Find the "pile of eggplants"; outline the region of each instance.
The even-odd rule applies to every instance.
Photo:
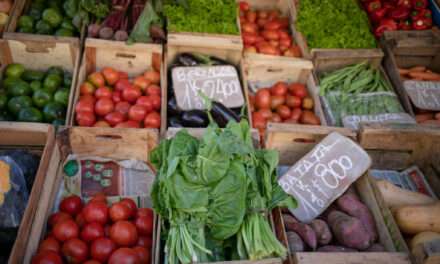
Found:
[[[207,127],[209,123],[208,110],[193,110],[183,111],[178,107],[174,92],[172,81],[172,71],[174,67],[207,66],[229,65],[235,67],[235,66],[224,60],[212,56],[195,53],[181,53],[176,58],[168,70],[168,92],[167,113],[168,127],[179,127],[202,128]],[[209,112],[214,122],[216,122],[219,127],[224,128],[228,122],[234,120],[239,122],[245,106],[237,108],[228,108],[219,102],[213,101],[211,104],[211,108]]]

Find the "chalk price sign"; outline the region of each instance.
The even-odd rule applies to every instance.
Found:
[[[300,160],[285,173],[278,181],[283,190],[293,196],[298,200],[298,208],[289,210],[301,221],[308,222],[317,217],[357,179],[371,166],[371,159],[365,151],[351,140],[335,132],[333,132],[325,138]]]
[[[404,86],[407,93],[411,100],[415,106],[421,109],[432,110],[436,111],[440,110],[440,82],[420,81],[404,81]]]

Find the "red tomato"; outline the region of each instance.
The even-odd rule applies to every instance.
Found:
[[[75,221],[80,228],[82,228],[86,223],[83,213],[82,212],[78,214],[77,214],[75,218]]]
[[[261,45],[257,47],[259,53],[260,53],[268,55],[272,55],[276,56],[280,55],[279,49],[270,45],[271,44],[266,43],[265,45]]]
[[[87,261],[82,264],[102,264],[98,261],[94,260],[87,260]]]
[[[91,242],[98,238],[103,237],[104,237],[104,229],[102,225],[96,222],[91,222],[93,223],[88,223],[84,225],[80,234],[81,239],[86,242]]]
[[[114,110],[114,104],[112,100],[108,98],[100,98],[95,104],[95,112],[97,115],[104,116]]]
[[[264,29],[267,30],[277,30],[281,28],[281,23],[277,20],[272,20],[265,24]]]
[[[117,103],[122,101],[122,97],[121,93],[122,95],[121,91],[119,91],[115,90],[114,92],[113,90],[112,97],[113,102]]]
[[[280,22],[281,26],[281,28],[287,28],[290,24],[289,18],[287,17],[281,17],[277,20]]]
[[[147,113],[151,112],[153,109],[153,105],[151,101],[149,96],[142,96],[138,98],[136,102],[136,105],[140,105],[144,107]]]
[[[120,248],[115,251],[114,251],[110,257],[108,264],[139,264],[139,259],[137,253],[134,249],[130,248]]]
[[[87,112],[94,113],[94,102],[93,102],[90,100],[79,100],[76,105],[75,108],[76,113],[83,112]]]
[[[94,125],[96,121],[96,118],[93,112],[78,112],[76,115],[76,120],[79,126],[81,126],[90,127]]]
[[[122,99],[131,103],[133,103],[142,95],[141,91],[138,87],[132,86],[125,88],[122,92]]]
[[[153,218],[154,214],[153,210],[150,208],[139,208],[137,211],[137,215],[135,216],[139,217],[142,216],[146,216],[152,218]]]
[[[62,221],[58,221],[55,225],[53,229],[53,234],[55,238],[59,241],[63,242],[70,239],[78,237],[79,233],[79,228],[75,221],[71,219],[69,219]]]
[[[99,87],[95,92],[95,97],[99,99],[102,98],[107,98],[112,99],[112,93],[111,89],[105,86],[101,86],[103,87]]]
[[[270,120],[272,122],[278,123],[282,121],[281,117],[276,113],[273,113]]]
[[[121,91],[121,92],[127,88],[132,86],[132,85],[128,79],[121,79],[117,81],[114,87],[115,87],[115,90],[120,91]]]
[[[135,216],[137,211],[137,206],[136,204],[132,199],[128,198],[124,198],[119,202],[127,206],[130,210],[130,217]]]
[[[150,81],[145,78],[142,76],[138,76],[134,79],[133,84],[133,85],[139,87],[142,91],[146,90],[146,88],[150,85]]]
[[[73,238],[68,240],[63,244],[62,249],[63,256],[68,259],[69,263],[82,263],[88,259],[89,252],[87,244],[83,241],[77,238]]]
[[[92,126],[97,127],[110,127],[110,125],[107,121],[101,120],[98,121]],[[107,118],[107,115],[106,116]]]
[[[48,237],[40,243],[38,250],[38,252],[47,251],[52,251],[58,253],[60,252],[60,245],[58,241],[53,237]]]
[[[260,10],[256,12],[258,13],[257,14],[258,18],[267,18],[268,16],[268,12],[265,10]]]
[[[290,108],[285,105],[279,105],[276,109],[277,112],[283,120],[290,118],[291,114],[291,112]]]
[[[105,85],[105,80],[103,75],[99,72],[94,72],[88,76],[88,81],[96,87],[100,87]]]
[[[260,28],[264,28],[264,25],[268,22],[267,18],[260,18],[257,20],[257,24]]]
[[[271,40],[269,41],[269,45],[270,45],[275,48],[278,48],[279,46],[280,45],[278,40]]]
[[[83,211],[84,217],[87,223],[96,222],[103,225],[107,222],[108,218],[108,209],[106,204],[102,202],[90,202],[84,207]]]
[[[270,93],[269,89],[265,88],[262,88],[257,91],[255,98],[255,104],[258,109],[267,108],[269,108],[271,100]]]
[[[99,192],[95,194],[94,194],[89,202],[89,203],[94,202],[101,202],[106,203],[107,201],[107,197],[104,193],[100,192]]]
[[[132,246],[136,244],[138,239],[138,235],[136,227],[134,224],[128,221],[118,221],[112,225],[110,229],[110,238],[119,246]]]
[[[125,117],[121,112],[115,111],[106,115],[104,118],[110,125],[110,126],[114,126],[120,123],[125,121],[126,118]]]
[[[264,108],[259,110],[258,110],[266,120],[270,119],[272,115],[272,111],[268,108]]]
[[[86,81],[87,82],[82,83],[80,87],[80,95],[84,95],[88,94],[93,95],[95,91],[95,87],[91,83]]]
[[[241,28],[242,30],[242,32],[251,33],[249,34],[254,34],[258,33],[258,25],[254,23],[246,22],[244,23],[243,23]]]
[[[302,114],[302,112],[301,108],[294,108],[292,111],[290,119],[292,119],[298,121],[300,118]]]
[[[242,35],[243,43],[246,45],[252,45],[256,43],[257,38],[256,34],[249,33],[243,32]]]
[[[269,21],[273,21],[275,19],[279,18],[279,14],[280,14],[278,10],[271,10],[270,12],[269,10],[268,17]]]
[[[156,84],[160,84],[160,73],[156,71],[152,70],[151,70],[144,72],[143,77],[147,80],[151,82],[149,83]]]
[[[110,239],[105,237],[101,237],[93,241],[90,248],[91,257],[96,260],[100,261],[101,263],[105,263],[110,257],[112,253],[116,248],[116,244],[111,240]]]
[[[253,126],[254,128],[263,129],[266,127],[266,120],[263,115],[259,112],[253,112],[252,114],[252,118]]]
[[[282,40],[288,39],[290,40],[291,38],[288,32],[283,30],[280,30],[278,33],[280,38],[280,42]]]
[[[280,46],[283,46],[289,48],[291,46],[292,42],[290,38],[286,38],[288,39],[280,39]]]
[[[148,86],[146,92],[149,95],[156,95],[160,96],[161,94],[161,89],[158,85],[154,84],[152,84]]]
[[[273,30],[265,30],[261,32],[261,35],[267,40],[277,40],[279,39],[279,35],[277,31]]]
[[[125,204],[120,202],[117,202],[112,205],[109,210],[110,219],[114,222],[120,221],[123,220],[128,220],[130,217],[132,212],[130,208]]]
[[[119,72],[114,69],[110,67],[105,67],[102,69],[102,73],[106,82],[110,85],[114,85],[119,79]]]
[[[271,91],[271,95],[276,95],[283,96],[287,94],[288,87],[287,87],[286,83],[282,82],[277,82],[277,83],[273,85],[270,91]]]
[[[63,262],[61,256],[55,252],[51,251],[39,251],[32,259],[31,264],[62,264]]]
[[[147,114],[144,120],[144,127],[147,128],[160,128],[161,123],[161,119],[160,114],[154,111]]]
[[[76,195],[72,195],[67,197],[62,200],[59,206],[59,210],[66,213],[71,214],[69,215],[74,216],[81,212],[83,205],[82,201],[80,197]]]
[[[128,113],[131,106],[131,104],[125,101],[120,101],[122,102],[118,102],[115,107],[115,111],[122,113],[125,116],[123,117],[128,117]]]
[[[301,105],[301,98],[295,96],[289,95],[287,95],[286,100],[286,105],[292,108],[300,107]]]
[[[139,236],[138,241],[136,245],[139,246],[146,247],[144,248],[151,249],[152,243],[152,239],[150,237],[146,236]]]
[[[64,212],[58,212],[53,214],[49,217],[48,222],[49,226],[52,227],[59,221],[67,220],[73,218],[68,214]]]
[[[148,264],[150,261],[150,251],[143,247],[137,246],[133,248],[136,252],[139,260],[139,263],[144,264]]]
[[[247,11],[245,17],[246,15],[246,19],[248,22],[255,23],[257,16],[256,12],[252,11]]]
[[[119,79],[128,79],[129,77],[127,72],[125,72],[119,71]]]
[[[239,5],[240,11],[247,11],[251,8],[250,7],[248,3],[244,1],[240,1]]]
[[[149,96],[152,104],[153,105],[153,109],[158,110],[160,110],[161,106],[161,97],[157,95],[153,95],[155,94]]]
[[[114,126],[117,128],[140,128],[140,123],[132,120],[130,120],[123,122],[118,124],[118,125]]]
[[[139,105],[134,105],[130,107],[128,115],[130,120],[138,121],[138,122],[143,120],[145,118],[147,111],[143,106]]]
[[[92,103],[94,107],[94,103],[96,102],[96,99],[93,94],[87,94],[85,95],[81,95],[79,98],[78,102],[81,101],[87,101]]]
[[[136,226],[139,234],[142,235],[152,235],[153,233],[153,217],[141,216],[136,218],[135,223]]]
[[[308,94],[307,90],[305,85],[300,83],[293,83],[289,85],[289,90],[291,94],[298,97],[302,99],[303,98],[307,96]]]
[[[279,106],[284,104],[285,102],[285,96],[276,95],[271,97],[271,109],[275,109]]]

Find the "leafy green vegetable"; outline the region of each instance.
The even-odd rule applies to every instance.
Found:
[[[236,18],[237,16],[236,0],[185,0],[166,0],[164,4],[164,14],[167,18],[168,24],[168,30],[171,32],[194,32],[207,33],[230,34],[239,35]]]
[[[106,0],[80,0],[80,7],[97,18],[102,19],[106,17],[109,13],[110,12],[109,5]]]
[[[369,28],[368,18],[365,12],[361,10],[356,0],[300,0],[299,5],[297,24],[297,29],[306,37],[309,48],[375,48],[376,44],[375,39]]]
[[[141,42],[146,43],[151,42],[150,29],[151,24],[162,24],[162,20],[156,12],[149,0],[146,4],[144,9],[138,19],[129,37],[129,43],[136,42]]]

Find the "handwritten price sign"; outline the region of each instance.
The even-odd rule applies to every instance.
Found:
[[[411,100],[415,106],[421,109],[432,110],[436,111],[440,110],[440,82],[418,81],[404,81],[404,86],[407,93]]]
[[[205,109],[204,103],[203,99],[199,96],[199,90],[210,98],[223,104],[229,108],[234,108],[244,106],[244,98],[239,79],[236,69],[232,66],[196,66],[194,67],[177,67],[172,70],[172,81],[178,107],[184,110],[200,109],[201,110]]]
[[[298,201],[298,207],[295,209],[290,210],[301,222],[309,222],[317,217],[355,181],[371,166],[371,159],[365,151],[351,140],[335,132],[329,135],[293,166],[278,180],[278,184],[282,187],[285,192],[295,197]]]
[[[381,123],[385,124],[389,123],[408,124],[416,124],[415,119],[408,114],[404,113],[383,113],[385,114],[371,115],[354,116],[356,115],[349,116],[345,116],[342,120],[344,128],[345,127],[356,130],[359,129],[359,125],[362,123]]]

